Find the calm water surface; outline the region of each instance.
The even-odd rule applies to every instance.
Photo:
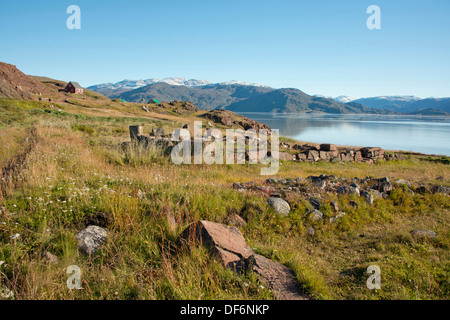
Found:
[[[241,113],[243,115],[266,124],[272,128],[280,130],[280,135],[290,137],[298,140],[319,143],[331,143],[340,145],[359,146],[370,146],[381,147],[387,150],[397,150],[412,151],[430,154],[437,154],[450,156],[450,117],[434,116],[403,116],[381,115],[343,115],[293,114],[254,113]]]

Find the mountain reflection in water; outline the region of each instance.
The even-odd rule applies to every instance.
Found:
[[[331,143],[339,145],[360,146],[374,146],[389,150],[396,150],[411,151],[432,154],[438,154],[450,156],[450,117],[434,116],[362,115],[320,114],[287,114],[265,113],[240,113],[243,115],[266,124],[272,128],[280,130],[280,135],[289,137],[297,140],[318,143]]]

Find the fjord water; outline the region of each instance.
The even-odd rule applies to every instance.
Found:
[[[398,150],[450,156],[450,117],[436,116],[362,115],[318,114],[287,114],[265,113],[240,113],[252,119],[266,124],[272,128],[280,130],[280,135],[303,141],[318,143],[331,143],[339,145],[381,147],[386,150]]]

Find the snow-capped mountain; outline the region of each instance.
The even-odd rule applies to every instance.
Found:
[[[269,87],[261,84],[260,84],[243,81],[233,80],[231,81],[230,81],[219,83],[217,84],[224,85],[242,85],[246,86],[263,87]]]
[[[366,98],[365,99],[381,100],[390,101],[397,101],[412,102],[416,101],[421,100],[421,98],[414,96],[408,95],[404,95],[406,96],[381,96]]]
[[[170,78],[165,78],[161,79],[155,78],[143,80],[129,80],[127,79],[119,82],[113,83],[106,83],[95,85],[88,88],[95,90],[99,89],[106,90],[104,89],[112,90],[116,90],[120,89],[125,90],[132,90],[146,86],[154,83],[163,82],[172,85],[177,85],[191,87],[197,86],[201,86],[211,84],[211,82],[206,80],[201,80],[191,79],[187,80],[181,77],[174,77]]]
[[[355,100],[357,99],[348,96],[343,95],[333,98],[334,100],[342,103],[347,103]]]
[[[317,94],[313,96],[322,98],[331,99],[332,99],[338,102],[345,103],[347,103],[355,100],[357,99],[348,96],[344,96],[344,95],[336,97],[326,96],[318,94]]]
[[[220,86],[229,85],[237,85],[250,86],[263,88],[267,88],[269,87],[259,84],[242,81],[235,80],[226,82],[218,83],[213,83],[207,80],[186,79],[181,77],[170,77],[161,79],[157,78],[153,78],[144,80],[129,80],[127,79],[119,82],[113,83],[106,83],[94,85],[87,88],[108,96],[115,94],[119,94],[124,92],[133,90],[157,83],[164,83],[175,86],[183,86],[192,88],[197,87],[201,87],[209,85],[222,85]]]

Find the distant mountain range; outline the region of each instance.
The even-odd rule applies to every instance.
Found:
[[[168,101],[177,100],[190,101],[203,110],[218,109],[226,109],[238,112],[266,112],[297,113],[367,113],[390,114],[402,113],[432,115],[445,115],[450,114],[450,98],[431,98],[423,99],[413,96],[386,96],[355,99],[347,96],[341,96],[333,98],[318,95],[312,96],[294,88],[288,88],[276,89],[258,84],[240,81],[232,81],[214,84],[206,80],[202,80],[179,78],[166,78],[162,79],[132,80],[125,80],[115,83],[107,83],[92,86],[88,88],[111,98],[119,98],[132,102],[147,102],[153,98],[162,101]]]

